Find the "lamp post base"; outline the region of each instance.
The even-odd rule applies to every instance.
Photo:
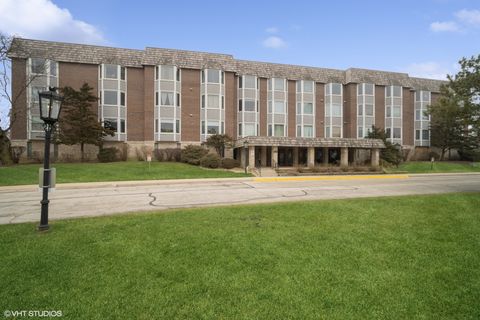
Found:
[[[41,232],[45,232],[49,230],[50,226],[47,224],[45,225],[38,225],[37,230]]]

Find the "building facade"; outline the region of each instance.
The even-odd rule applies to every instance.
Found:
[[[228,134],[237,141],[231,155],[243,159],[243,163],[270,165],[289,165],[322,163],[336,157],[352,163],[354,149],[377,149],[383,147],[365,138],[373,126],[383,128],[391,141],[414,153],[423,153],[430,145],[429,118],[423,113],[429,105],[437,99],[442,81],[409,77],[408,74],[360,69],[339,70],[239,60],[230,55],[155,48],[136,50],[16,38],[8,55],[12,58],[12,95],[18,98],[14,107],[16,116],[11,133],[12,143],[27,147],[26,157],[41,151],[43,132],[38,109],[38,92],[52,86],[59,87],[70,86],[77,89],[85,82],[93,87],[99,98],[95,111],[102,123],[114,129],[116,135],[107,138],[108,144],[130,146],[130,155],[143,146],[154,148],[178,148],[190,144],[200,144],[214,133]],[[57,156],[75,154],[75,147],[56,146]],[[242,155],[248,144],[248,157]]]

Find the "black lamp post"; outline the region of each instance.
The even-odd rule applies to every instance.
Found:
[[[39,231],[45,231],[49,229],[48,220],[48,207],[49,203],[48,196],[48,191],[50,187],[50,149],[51,135],[55,124],[58,120],[63,100],[63,97],[56,93],[57,89],[53,87],[49,87],[49,91],[39,92],[39,98],[40,118],[44,121],[45,139],[44,164],[42,193],[43,193],[41,203],[41,217],[40,224],[38,228]]]

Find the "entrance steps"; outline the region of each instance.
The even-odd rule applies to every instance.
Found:
[[[261,167],[261,169],[256,168],[254,173],[256,176],[267,177],[274,177],[278,176],[277,172],[275,169],[268,167]]]

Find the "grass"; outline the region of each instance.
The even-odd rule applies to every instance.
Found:
[[[480,319],[480,209],[480,193],[325,201],[179,210],[160,213],[55,221],[50,232],[41,234],[34,231],[35,224],[0,225],[0,310],[61,310],[66,319],[387,319]]]
[[[439,173],[472,172],[480,172],[480,163],[464,162],[434,162],[432,170],[432,162],[411,161],[413,162],[405,162],[400,164],[398,168],[388,168],[387,171],[390,172],[397,172],[420,173]]]
[[[236,173],[220,169],[207,169],[182,163],[164,162],[151,162],[150,171],[147,162],[130,161],[130,162],[98,163],[59,163],[51,165],[57,169],[57,183],[88,182],[111,181],[149,180],[166,179],[212,178],[240,177],[244,177],[245,173]],[[38,184],[38,170],[42,165],[36,164],[34,165],[20,165],[5,167],[0,167],[0,186],[34,184]]]

